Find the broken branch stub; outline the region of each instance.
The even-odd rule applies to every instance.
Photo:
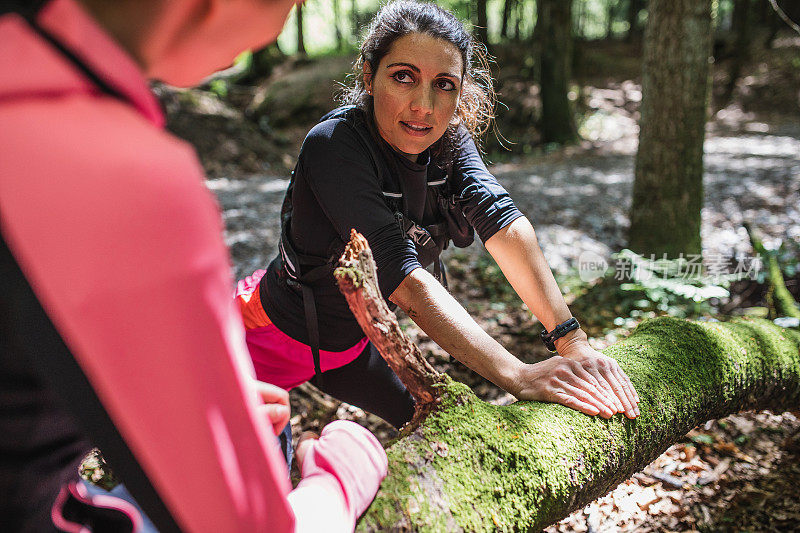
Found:
[[[440,395],[435,385],[443,383],[447,378],[435,370],[421,354],[418,348],[401,329],[395,315],[388,307],[381,294],[378,284],[376,268],[372,254],[366,239],[353,229],[351,233],[351,237],[339,262],[340,266],[334,272],[339,288],[362,329],[415,399],[417,406],[417,415],[428,411]]]

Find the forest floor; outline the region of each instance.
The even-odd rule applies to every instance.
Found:
[[[562,148],[540,147],[524,128],[506,119],[505,136],[516,142],[511,153],[492,152],[490,168],[534,224],[541,246],[570,303],[590,291],[576,269],[582,254],[594,254],[613,264],[614,254],[624,248],[634,169],[641,91],[635,60],[615,61],[614,54],[621,45],[612,44],[583,55],[585,67],[577,104],[582,109],[581,144]],[[800,414],[744,413],[704,424],[615,490],[546,531],[800,531]],[[796,269],[800,238],[800,52],[800,42],[789,40],[781,50],[755,56],[729,104],[716,111],[708,125],[705,147],[704,205],[702,215],[703,256],[719,258],[728,266],[753,254],[743,223],[749,222],[760,231],[768,247],[781,249],[791,265],[786,285],[797,296],[800,291],[800,276]],[[249,120],[241,101],[254,99],[254,91],[230,88],[223,99],[208,91],[175,91],[158,88],[170,116],[170,128],[194,143],[210,177],[207,184],[220,201],[237,278],[263,267],[275,256],[279,231],[279,212],[291,167],[305,131],[311,126],[333,87],[329,82],[347,69],[349,59],[333,57],[279,70],[259,88],[262,100],[271,98],[282,111],[286,127]],[[536,340],[540,327],[522,302],[517,299],[482,246],[477,243],[468,248],[445,252],[453,294],[491,335],[523,360],[535,362],[549,355]],[[354,420],[374,431],[384,443],[397,433],[380,419],[325,395],[307,384],[292,391],[293,431],[317,430],[337,417]],[[626,335],[647,313],[635,317],[615,299],[595,300],[572,309],[583,323],[600,324],[589,329],[599,349]],[[452,360],[405,316],[400,322],[433,365],[470,385],[486,401],[509,404],[514,398]],[[691,317],[763,312],[763,276],[731,285],[731,295],[687,312]],[[501,67],[499,89],[516,118],[537,112],[537,91],[520,76],[520,69],[505,73]],[[295,104],[295,113],[286,107],[299,84],[321,94],[324,102]],[[715,85],[725,79],[724,65],[715,66]],[[612,74],[597,64],[615,65]]]

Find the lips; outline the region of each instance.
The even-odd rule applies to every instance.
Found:
[[[409,134],[413,136],[421,137],[427,135],[433,128],[425,123],[400,121],[401,126],[404,131]]]

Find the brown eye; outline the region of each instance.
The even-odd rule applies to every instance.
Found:
[[[451,80],[445,79],[441,79],[436,82],[436,86],[440,89],[446,91],[451,91],[456,89],[455,85]]]
[[[398,71],[391,76],[400,83],[406,84],[414,82],[410,75],[407,71]]]

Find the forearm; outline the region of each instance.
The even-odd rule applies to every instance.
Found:
[[[523,301],[542,324],[545,329],[549,331],[572,316],[567,306],[539,245],[534,229],[526,217],[520,217],[487,240],[486,247],[501,269],[509,282]],[[586,340],[586,335],[580,330],[574,330],[555,342],[556,347],[560,352],[570,344]]]
[[[455,299],[424,269],[418,268],[408,275],[394,293],[390,296],[390,300],[400,306],[425,333],[448,353],[476,372],[505,390],[515,394],[518,387],[518,375],[524,364],[484,331]]]

